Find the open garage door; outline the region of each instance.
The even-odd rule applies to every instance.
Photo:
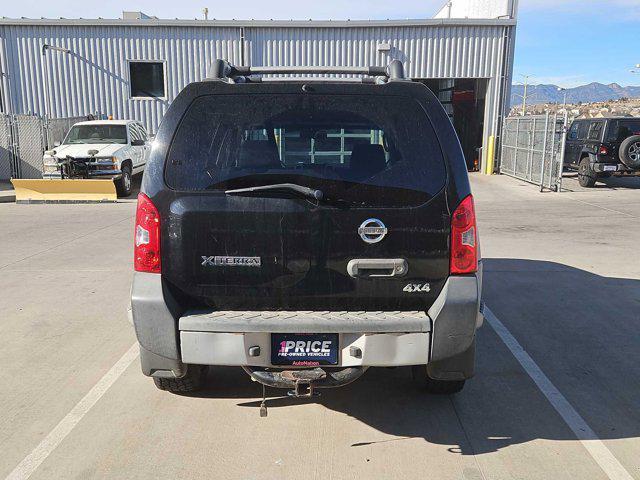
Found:
[[[444,107],[451,120],[458,135],[469,171],[475,171],[479,169],[481,157],[485,111],[485,100],[488,81],[484,79],[413,79],[424,84],[434,92]]]

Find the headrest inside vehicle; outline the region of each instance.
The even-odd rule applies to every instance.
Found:
[[[274,142],[267,140],[248,140],[243,142],[240,149],[240,153],[238,161],[238,167],[245,168],[281,168],[280,158],[279,157],[277,147]]]
[[[353,147],[350,160],[351,174],[357,178],[368,177],[372,176],[381,171],[386,167],[386,159],[383,146],[379,144],[359,144]]]

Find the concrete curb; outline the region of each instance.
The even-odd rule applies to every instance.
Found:
[[[0,191],[0,203],[6,203],[15,202],[15,192],[12,190],[8,190],[6,191]]]

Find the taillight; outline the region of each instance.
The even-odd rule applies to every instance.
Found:
[[[140,272],[161,273],[160,240],[160,216],[155,206],[149,198],[141,192],[138,196],[135,229],[134,262],[134,269]]]
[[[606,146],[602,145],[599,148],[599,154],[601,155],[605,155],[605,156],[609,154],[608,149]]]
[[[451,220],[451,231],[450,274],[466,274],[476,272],[478,267],[478,240],[473,198],[470,194],[458,205],[453,214]]]

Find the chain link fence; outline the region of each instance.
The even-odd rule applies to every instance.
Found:
[[[61,142],[72,125],[82,120],[100,118],[100,116],[57,118],[47,120],[39,116],[19,114],[18,115],[0,114],[0,180],[7,180],[11,178],[42,178],[43,156],[44,151],[52,148],[56,142]]]
[[[54,148],[56,142],[62,142],[68,131],[74,124],[82,121],[86,121],[89,117],[83,116],[85,117],[71,117],[50,119],[46,124],[45,128],[46,134],[45,136],[46,150]],[[97,118],[94,116],[90,116],[90,118]]]
[[[17,138],[14,147],[18,157],[20,172],[20,178],[31,179],[42,178],[42,168],[44,147],[43,136],[43,124],[40,117],[27,115],[15,115],[15,130]]]
[[[567,116],[552,115],[548,114],[536,116],[506,117],[503,124],[500,163],[500,173],[508,175],[540,186],[540,191],[546,188],[553,191],[561,191],[562,183],[562,172],[567,125]]]
[[[11,124],[7,115],[0,115],[0,180],[6,180],[12,177],[14,156],[13,155],[13,147],[11,131]]]

